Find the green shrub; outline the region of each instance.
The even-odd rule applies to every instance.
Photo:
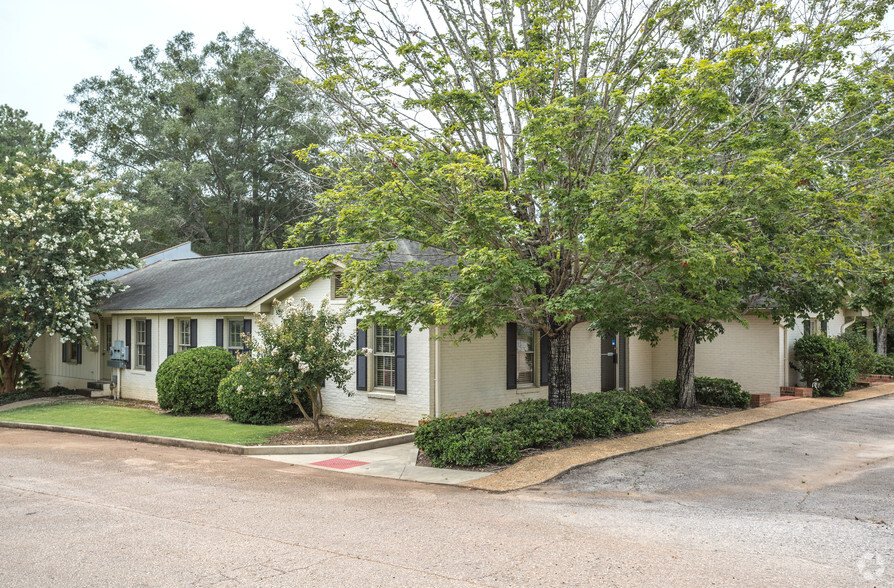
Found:
[[[878,354],[875,354],[873,365],[872,374],[889,375],[894,375],[894,357],[890,357]]]
[[[654,387],[642,386],[629,389],[629,393],[641,400],[647,405],[652,412],[658,412],[663,411],[675,405],[677,399],[676,386],[674,380],[660,380]]]
[[[271,379],[271,374],[265,363],[255,360],[247,360],[236,366],[220,383],[217,396],[217,400],[220,410],[236,422],[249,424],[268,425],[280,423],[295,417],[299,411],[290,394],[276,387],[275,379]]]
[[[854,368],[858,374],[868,374],[875,373],[877,355],[875,352],[871,341],[866,338],[865,334],[854,331],[849,331],[837,337],[838,340],[844,342],[849,348],[854,361]]]
[[[225,349],[217,347],[201,347],[183,351],[167,357],[158,368],[156,379],[159,407],[175,414],[190,414],[214,412],[218,411],[217,392],[221,381],[236,364],[234,357]]]
[[[751,395],[742,389],[740,384],[730,379],[699,377],[695,377],[695,389],[696,401],[700,404],[711,406],[745,409],[750,407]]]
[[[814,394],[821,396],[841,396],[852,386],[856,376],[853,357],[847,344],[842,341],[832,339],[823,335],[806,335],[797,341],[794,346],[794,361],[793,366],[800,372],[804,381],[814,389]]]
[[[415,443],[437,467],[449,465],[472,465],[513,463],[518,460],[522,449],[560,446],[569,444],[573,438],[590,438],[642,431],[654,425],[649,408],[645,403],[629,392],[613,391],[588,394],[572,394],[572,408],[551,410],[545,400],[527,400],[489,412],[474,411],[462,416],[450,415],[422,421],[415,433]]]

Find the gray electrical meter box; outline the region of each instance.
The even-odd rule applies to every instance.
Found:
[[[109,359],[106,364],[110,367],[127,367],[127,360],[129,351],[128,347],[124,344],[124,341],[119,340],[115,340],[109,350]]]

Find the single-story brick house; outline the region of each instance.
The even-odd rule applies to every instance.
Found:
[[[290,249],[198,257],[190,251],[146,264],[142,268],[114,278],[128,287],[107,300],[94,322],[97,348],[62,342],[58,336],[44,336],[33,346],[31,362],[46,386],[81,388],[94,381],[107,386],[117,371],[106,366],[109,348],[115,340],[125,341],[130,350],[129,366],[121,371],[120,394],[125,398],[156,400],[155,371],[166,356],[196,346],[219,346],[235,351],[242,349],[242,333],[251,332],[254,314],[271,312],[273,300],[300,296],[317,305],[327,296],[335,307],[344,302],[335,296],[335,278],[322,278],[302,287],[298,284],[303,267],[294,263],[299,257],[319,261],[331,255],[350,253],[357,245],[339,244]],[[402,334],[374,326],[360,332],[354,316],[346,325],[360,346],[373,349],[372,357],[358,356],[349,397],[333,386],[324,387],[324,412],[336,416],[414,423],[424,416],[494,408],[523,399],[546,397],[546,356],[532,330],[511,323],[499,329],[496,335],[458,344],[435,336],[435,329],[421,328]],[[792,346],[807,328],[824,329],[833,336],[862,317],[841,313],[826,324],[811,319],[790,330],[755,316],[747,327],[727,323],[724,333],[711,342],[697,345],[696,375],[736,379],[748,392],[778,395],[781,386],[797,385],[798,375],[788,367]],[[580,324],[572,330],[572,389],[577,393],[645,385],[675,375],[677,346],[670,332],[655,346],[635,338],[601,337]],[[430,261],[432,254],[415,243],[402,241],[393,255],[399,261]]]

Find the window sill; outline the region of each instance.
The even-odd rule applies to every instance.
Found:
[[[366,393],[368,398],[371,398],[389,400],[396,401],[396,394],[392,392],[376,391]]]
[[[524,394],[533,394],[541,392],[543,388],[539,386],[531,385],[527,385],[521,386],[521,385],[516,388],[516,393],[521,395]]]

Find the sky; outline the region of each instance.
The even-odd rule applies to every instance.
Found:
[[[51,129],[59,112],[69,107],[66,98],[78,82],[92,76],[108,77],[113,68],[129,66],[128,60],[150,44],[161,48],[180,31],[194,32],[199,48],[214,39],[221,31],[233,36],[247,26],[255,30],[258,37],[267,41],[292,60],[296,54],[289,34],[297,30],[296,15],[303,11],[295,0],[237,0],[155,0],[148,2],[128,0],[0,0],[0,103],[27,111],[29,119]],[[55,153],[64,159],[74,158],[68,146],[61,146]]]

